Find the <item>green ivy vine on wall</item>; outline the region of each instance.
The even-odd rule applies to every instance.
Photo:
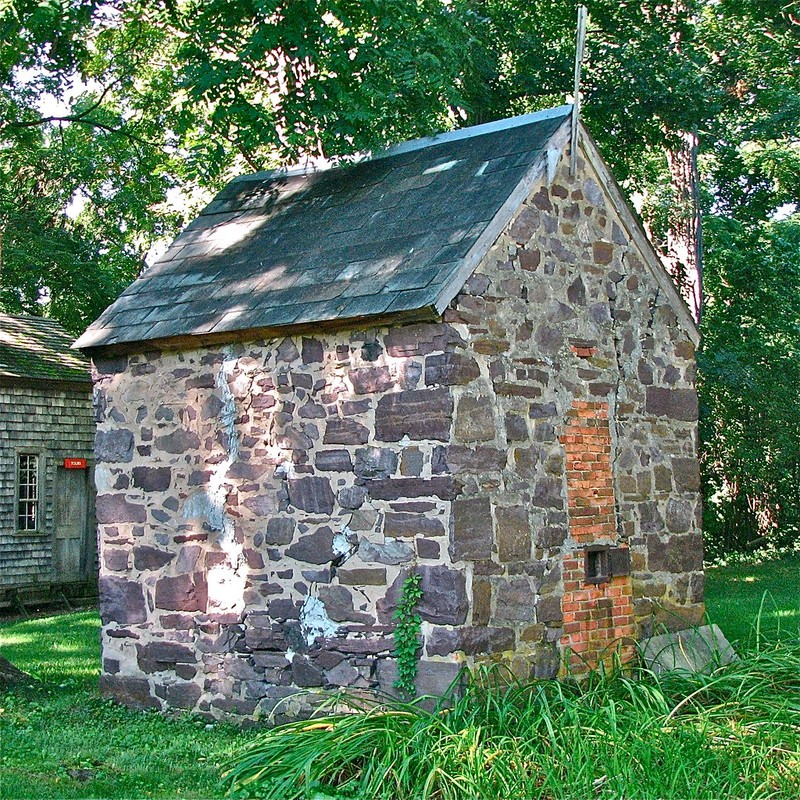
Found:
[[[421,584],[421,574],[412,572],[404,580],[397,608],[392,618],[397,622],[394,633],[395,641],[394,654],[397,660],[397,677],[393,686],[408,696],[414,697],[418,663],[418,655],[420,644],[421,618],[416,609],[423,595]]]

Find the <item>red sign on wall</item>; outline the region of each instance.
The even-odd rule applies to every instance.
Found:
[[[84,458],[65,458],[63,463],[64,469],[85,469],[87,466],[87,460]]]

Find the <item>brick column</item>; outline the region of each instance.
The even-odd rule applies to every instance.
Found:
[[[585,546],[596,545],[616,546],[618,542],[611,461],[612,445],[608,417],[608,402],[576,401],[567,416],[567,424],[561,439],[565,449],[569,524],[574,550],[565,554],[563,565],[564,593],[562,603],[564,634],[560,642],[562,647],[571,649],[570,667],[576,671],[595,666],[601,661],[609,663],[617,652],[624,662],[632,656],[634,628],[631,575],[613,577],[602,583],[586,582],[585,562]]]

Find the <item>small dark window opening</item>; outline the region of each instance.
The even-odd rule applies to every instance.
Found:
[[[22,531],[37,531],[39,521],[38,517],[39,503],[39,456],[34,454],[19,454],[18,459],[17,482],[17,530]]]
[[[599,546],[586,548],[585,553],[585,581],[588,583],[603,583],[610,580],[609,552],[607,547]]]

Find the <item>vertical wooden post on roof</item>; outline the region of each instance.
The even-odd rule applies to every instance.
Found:
[[[587,7],[581,4],[578,8],[576,47],[574,77],[573,106],[571,126],[570,161],[570,173],[573,178],[577,173],[578,142],[578,126],[580,115],[580,91],[581,69],[584,55],[587,19]]]

